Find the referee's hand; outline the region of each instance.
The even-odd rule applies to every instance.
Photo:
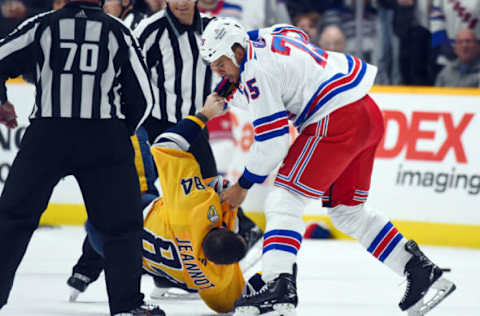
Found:
[[[18,126],[17,119],[16,121],[17,116],[13,105],[8,101],[7,101],[2,105],[0,105],[0,124],[2,124],[8,127],[9,128],[15,128]]]

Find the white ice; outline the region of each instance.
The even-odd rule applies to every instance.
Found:
[[[299,265],[298,285],[300,301],[298,311],[299,316],[394,316],[407,315],[398,309],[397,304],[403,293],[405,285],[402,279],[374,259],[355,242],[343,241],[319,241],[305,240],[298,259]],[[65,283],[80,252],[84,233],[81,227],[64,227],[60,228],[40,228],[34,235],[23,261],[18,270],[8,305],[0,311],[0,315],[17,316],[108,316],[107,298],[103,278],[90,286],[87,291],[80,296],[78,303],[69,303],[67,299],[69,291]],[[439,247],[421,247],[428,256],[440,266],[453,268],[448,277],[456,283],[458,289],[427,316],[480,316],[480,250]],[[199,300],[189,301],[157,301],[169,316],[201,316],[216,315]],[[153,282],[146,275],[143,280],[142,288],[148,296]]]

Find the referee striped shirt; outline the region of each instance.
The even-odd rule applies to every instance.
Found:
[[[134,32],[139,41],[146,59],[147,66],[151,73],[152,83],[155,99],[152,115],[155,119],[159,119],[164,127],[168,127],[170,123],[176,123],[186,116],[193,114],[202,107],[206,98],[211,92],[212,73],[208,65],[203,62],[199,54],[199,46],[201,35],[210,19],[200,14],[197,8],[195,12],[193,25],[182,25],[167,6],[167,8],[141,21]]]
[[[3,104],[7,98],[5,80],[26,73],[33,73],[36,89],[36,100],[30,119],[43,118],[110,119],[125,119],[131,133],[147,118],[153,105],[153,95],[146,66],[139,46],[131,31],[119,20],[103,13],[98,4],[77,1],[73,1],[60,10],[40,14],[26,21],[0,42],[0,100]]]

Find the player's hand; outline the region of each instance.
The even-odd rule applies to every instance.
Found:
[[[17,116],[13,105],[8,101],[7,101],[2,105],[0,105],[0,124],[2,124],[8,127],[9,128],[15,128],[18,126],[17,119],[16,121]]]
[[[245,199],[248,192],[248,190],[243,188],[236,182],[235,184],[229,187],[222,193],[221,198],[223,202],[225,202],[230,205],[234,208],[238,207],[242,204]]]
[[[204,107],[199,111],[209,119],[224,113],[224,111],[225,101],[223,97],[214,92],[208,96],[205,102]]]

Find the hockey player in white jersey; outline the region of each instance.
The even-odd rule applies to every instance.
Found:
[[[224,192],[221,198],[233,206],[238,206],[246,196],[248,189],[255,183],[261,183],[281,163],[274,186],[265,203],[266,226],[262,261],[263,280],[267,283],[259,292],[241,297],[235,304],[235,316],[248,316],[269,313],[286,316],[294,315],[298,300],[296,290],[296,257],[301,245],[304,228],[302,212],[309,199],[321,199],[332,221],[338,229],[354,237],[375,257],[395,272],[407,278],[407,289],[398,306],[410,315],[424,315],[455,289],[455,285],[442,277],[443,271],[425,256],[414,241],[407,241],[385,216],[367,210],[364,204],[368,196],[375,151],[384,133],[383,118],[378,107],[368,94],[376,74],[376,68],[355,57],[339,53],[323,51],[305,40],[280,35],[260,34],[256,41],[251,41],[243,27],[231,19],[216,19],[209,23],[202,36],[200,53],[217,74],[238,85],[234,98],[229,100],[229,105],[245,107],[252,113],[255,142],[250,151],[243,174],[236,183]],[[293,144],[289,146],[289,119],[298,128],[299,135]],[[426,303],[422,300],[429,290],[436,295]],[[235,102],[240,95],[244,102]]]

